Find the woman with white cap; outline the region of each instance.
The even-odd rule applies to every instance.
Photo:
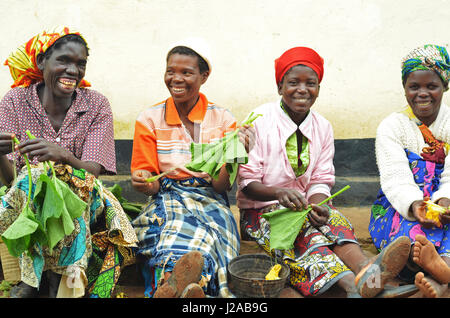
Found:
[[[226,191],[230,188],[229,175],[224,165],[217,180],[213,179],[206,173],[190,171],[184,167],[191,159],[190,147],[192,142],[199,143],[211,143],[220,139],[228,131],[236,129],[236,121],[229,111],[212,103],[200,92],[200,88],[207,80],[211,72],[211,67],[208,47],[199,39],[191,39],[172,48],[167,55],[167,63],[164,80],[171,97],[141,112],[136,120],[131,167],[133,188],[149,196],[148,203],[139,216],[132,222],[139,240],[137,255],[144,259],[142,270],[145,281],[146,296],[158,298],[173,297],[204,297],[205,293],[212,296],[226,297],[230,296],[226,280],[226,267],[229,261],[240,253],[239,235],[237,225],[229,206]],[[149,177],[171,170],[165,177],[150,183],[146,181]],[[240,130],[240,138],[244,137],[246,128]]]

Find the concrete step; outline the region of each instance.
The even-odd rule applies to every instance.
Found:
[[[359,176],[343,177],[338,176],[336,179],[335,185],[332,190],[332,193],[336,192],[348,184],[351,188],[334,198],[333,203],[337,206],[358,206],[371,205],[375,200],[380,187],[379,182],[379,177],[372,176],[364,177]],[[122,194],[128,201],[138,203],[145,203],[147,199],[146,196],[134,190],[131,184],[130,175],[117,175],[113,176],[101,176],[100,179],[105,186],[109,187],[117,183],[122,189]],[[235,183],[228,195],[231,206],[236,204],[236,195],[237,187]]]

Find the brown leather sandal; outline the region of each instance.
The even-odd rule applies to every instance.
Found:
[[[181,257],[174,266],[171,274],[165,283],[158,287],[153,297],[156,298],[178,298],[189,284],[196,283],[200,280],[202,271],[203,270],[204,260],[202,254],[198,251],[191,251]]]
[[[200,285],[195,283],[191,283],[184,289],[180,296],[180,298],[205,298],[205,295],[203,290],[200,286]]]
[[[356,277],[355,281],[359,294],[364,298],[371,298],[376,296],[384,290],[385,282],[396,277],[406,264],[408,259],[411,245],[410,239],[403,235],[392,242],[376,256],[376,258],[366,265]]]

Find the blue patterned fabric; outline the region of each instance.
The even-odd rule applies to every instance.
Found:
[[[149,203],[142,212],[132,223],[139,241],[139,247],[137,253],[148,257],[143,268],[146,288],[146,296],[152,297],[156,287],[156,281],[162,272],[154,268],[171,271],[177,260],[189,251],[198,250],[203,254],[205,263],[202,275],[207,284],[204,289],[209,296],[232,297],[228,289],[226,268],[228,263],[239,254],[240,246],[239,235],[237,225],[226,198],[213,190],[211,184],[200,178],[193,178],[185,180],[174,180],[166,178],[161,181],[161,187],[159,192],[150,198]]]
[[[376,247],[380,250],[384,248],[391,242],[400,236],[408,236],[413,243],[417,234],[423,235],[434,244],[438,252],[442,256],[446,256],[450,257],[450,243],[449,228],[448,224],[441,227],[435,227],[428,229],[422,227],[419,222],[406,220],[400,213],[398,213],[390,203],[380,188],[377,198],[372,207],[372,211],[369,226],[369,232]],[[438,190],[440,183],[440,177],[443,171],[443,164],[439,164],[425,160],[418,155],[410,151],[405,150],[415,181],[419,187],[424,192],[424,196],[431,196],[434,192]]]

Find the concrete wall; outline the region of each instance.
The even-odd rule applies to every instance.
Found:
[[[82,32],[91,48],[86,78],[98,90],[109,98],[114,112],[116,139],[132,139],[135,119],[140,109],[169,97],[163,82],[166,52],[172,43],[187,36],[201,36],[211,44],[214,56],[212,74],[202,90],[211,100],[230,109],[239,120],[259,104],[278,98],[274,81],[273,61],[285,50],[294,46],[309,46],[317,50],[325,59],[325,73],[319,98],[314,107],[332,121],[337,139],[373,138],[379,121],[405,104],[400,78],[400,59],[416,46],[429,42],[449,46],[450,14],[450,0],[421,1],[417,0],[283,0],[279,1],[269,0],[169,0],[80,0],[76,1],[56,0],[2,0],[0,4],[2,40],[0,44],[0,59],[6,59],[10,52],[42,29],[59,25],[73,26]],[[0,68],[0,95],[4,94],[12,83],[7,67]],[[450,100],[448,93],[444,99],[449,104]]]

